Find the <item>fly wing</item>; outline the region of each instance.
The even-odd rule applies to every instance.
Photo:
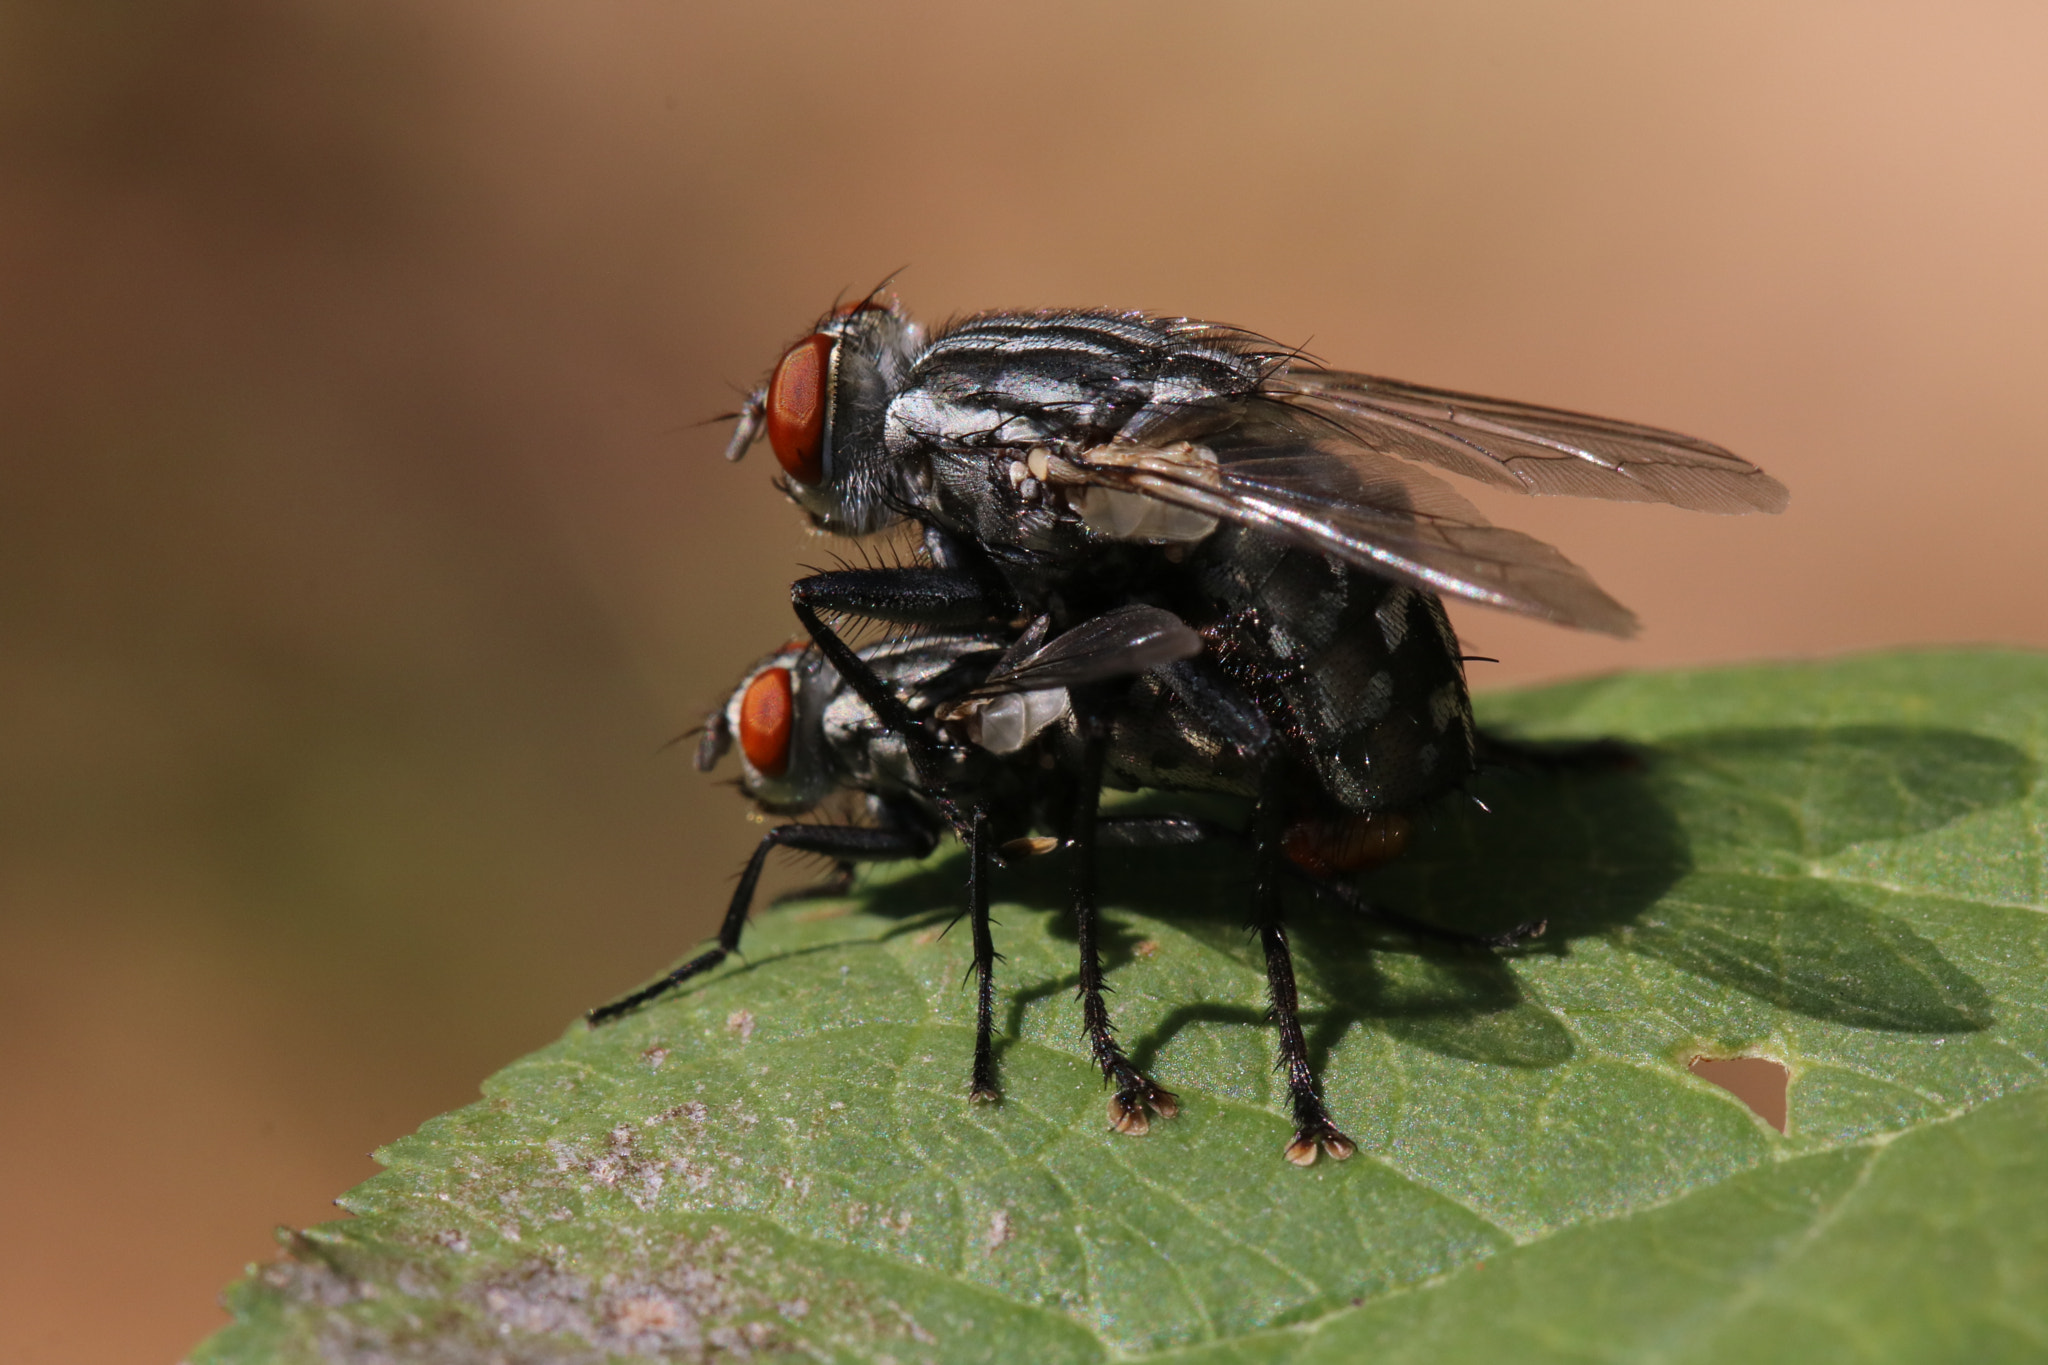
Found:
[[[1264,380],[1260,390],[1269,396],[1327,418],[1369,450],[1399,456],[1520,492],[1668,503],[1689,510],[1723,513],[1783,511],[1789,496],[1783,485],[1749,462],[1712,443],[1678,433],[1612,419],[1431,388],[1355,373],[1282,365]]]
[[[1201,637],[1175,614],[1153,606],[1133,605],[1106,612],[1059,636],[1021,660],[1001,664],[969,695],[982,696],[1062,688],[1145,672],[1162,665],[1195,656],[1204,647]]]
[[[1116,445],[1080,454],[1075,460],[1090,483],[1147,497],[1264,531],[1367,569],[1434,591],[1561,623],[1625,637],[1636,630],[1635,617],[1554,548],[1527,535],[1494,526],[1441,480],[1397,458],[1359,447],[1339,433],[1311,436],[1315,424],[1280,405],[1255,401],[1241,408],[1239,422],[1208,435],[1200,450],[1215,462]]]

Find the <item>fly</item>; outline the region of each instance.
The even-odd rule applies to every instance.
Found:
[[[861,536],[910,518],[987,548],[1027,600],[1070,581],[1084,563],[1115,559],[1121,546],[1188,547],[1229,521],[1415,587],[1618,636],[1634,632],[1634,617],[1550,546],[1492,524],[1425,466],[1517,492],[1656,502],[1707,512],[1782,511],[1785,488],[1751,463],[1709,442],[1648,426],[1322,368],[1250,331],[1195,319],[1088,310],[977,314],[930,334],[892,303],[870,299],[830,314],[787,353],[742,409],[726,455],[737,460],[765,434],[784,473],[789,494],[822,530]]]
[[[947,757],[948,783],[971,812],[963,836],[968,848],[967,900],[979,993],[971,1094],[985,1101],[998,1097],[992,1047],[994,947],[987,915],[992,863],[1076,843],[1076,832],[1092,828],[1094,845],[1156,847],[1245,840],[1244,834],[1203,819],[1174,815],[1101,815],[1096,790],[1082,781],[1090,742],[1075,718],[1073,695],[1112,677],[1136,675],[1112,713],[1101,770],[1110,787],[1257,796],[1264,753],[1208,729],[1203,708],[1189,703],[1177,666],[1200,652],[1201,639],[1168,612],[1135,606],[1106,614],[1048,643],[1044,617],[1023,632],[942,634],[889,641],[860,650],[861,661],[897,693]],[[795,642],[757,663],[705,724],[695,761],[706,772],[737,748],[743,790],[765,813],[804,817],[853,794],[859,818],[834,823],[794,820],[767,831],[741,874],[715,944],[650,986],[590,1013],[593,1025],[614,1020],[716,966],[737,950],[766,860],[777,847],[823,855],[847,872],[857,863],[921,858],[935,849],[948,824],[897,734],[883,724],[817,650]],[[1111,1127],[1135,1137],[1178,1110],[1178,1098],[1142,1074],[1120,1047],[1106,1006],[1092,887],[1075,897],[1082,1014],[1092,1056],[1111,1085]],[[1297,817],[1280,836],[1290,871],[1349,910],[1363,909],[1331,876],[1387,860],[1407,841],[1407,820],[1387,813],[1363,818],[1329,811]],[[1291,956],[1282,936],[1268,946],[1266,964],[1298,1119],[1288,1158],[1308,1165],[1321,1150],[1342,1159],[1356,1148],[1328,1117],[1302,1047]],[[1390,915],[1401,928],[1440,937],[1446,932]],[[1087,879],[1091,864],[1077,859],[1076,876]]]

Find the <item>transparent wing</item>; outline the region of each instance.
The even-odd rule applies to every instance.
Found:
[[[1325,418],[1369,450],[1417,461],[1515,491],[1673,504],[1683,509],[1722,513],[1783,511],[1789,496],[1784,486],[1749,462],[1716,445],[1686,435],[1607,418],[1435,389],[1367,375],[1282,365],[1260,385],[1264,394]]]
[[[1139,673],[1201,653],[1202,638],[1175,614],[1153,606],[1136,605],[1120,608],[1091,619],[1017,661],[1000,663],[970,695],[983,696],[1066,687]]]
[[[1214,463],[1139,447],[1109,446],[1074,457],[1089,481],[1258,529],[1359,566],[1438,592],[1561,623],[1625,637],[1636,630],[1635,617],[1554,548],[1527,535],[1494,526],[1439,479],[1392,456],[1359,447],[1337,436],[1310,437],[1313,426],[1279,404],[1253,403],[1238,409],[1239,422],[1205,437],[1201,451],[1215,455]]]

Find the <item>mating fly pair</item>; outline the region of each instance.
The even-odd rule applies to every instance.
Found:
[[[922,531],[926,563],[911,568],[843,570],[797,580],[792,603],[816,648],[901,748],[917,784],[973,849],[992,802],[950,743],[826,623],[828,613],[943,631],[1003,632],[1037,619],[1057,638],[1136,606],[1172,614],[1200,643],[1189,657],[1121,669],[1107,649],[1068,693],[1073,737],[1058,769],[1072,793],[1060,832],[1072,849],[1084,1011],[1096,1060],[1118,1087],[1111,1113],[1139,1113],[1157,1091],[1121,1056],[1100,1006],[1092,866],[1097,802],[1121,708],[1170,695],[1181,729],[1204,745],[1149,767],[1162,787],[1198,787],[1235,767],[1255,788],[1253,921],[1264,947],[1297,1131],[1286,1153],[1299,1164],[1353,1150],[1322,1109],[1294,1010],[1292,970],[1281,912],[1281,872],[1288,863],[1338,873],[1384,855],[1403,815],[1458,787],[1474,772],[1476,740],[1457,645],[1437,596],[1442,592],[1569,625],[1628,635],[1634,618],[1553,548],[1490,523],[1425,465],[1518,491],[1662,502],[1705,512],[1779,511],[1786,491],[1754,466],[1711,444],[1653,428],[1327,370],[1241,330],[1185,319],[1086,311],[977,315],[928,334],[895,306],[872,298],[830,314],[790,349],[739,416],[732,459],[765,433],[792,497],[820,529],[859,536],[910,520]],[[993,1093],[982,1038],[977,1047],[976,1094]]]

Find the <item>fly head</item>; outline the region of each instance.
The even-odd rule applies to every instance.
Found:
[[[901,518],[902,499],[892,486],[900,472],[889,467],[882,444],[883,419],[892,394],[904,384],[912,361],[923,344],[923,329],[892,303],[871,297],[829,312],[808,335],[788,348],[765,384],[749,398],[727,451],[728,459],[738,459],[764,434],[783,472],[782,487],[819,529],[855,537],[883,529]]]

